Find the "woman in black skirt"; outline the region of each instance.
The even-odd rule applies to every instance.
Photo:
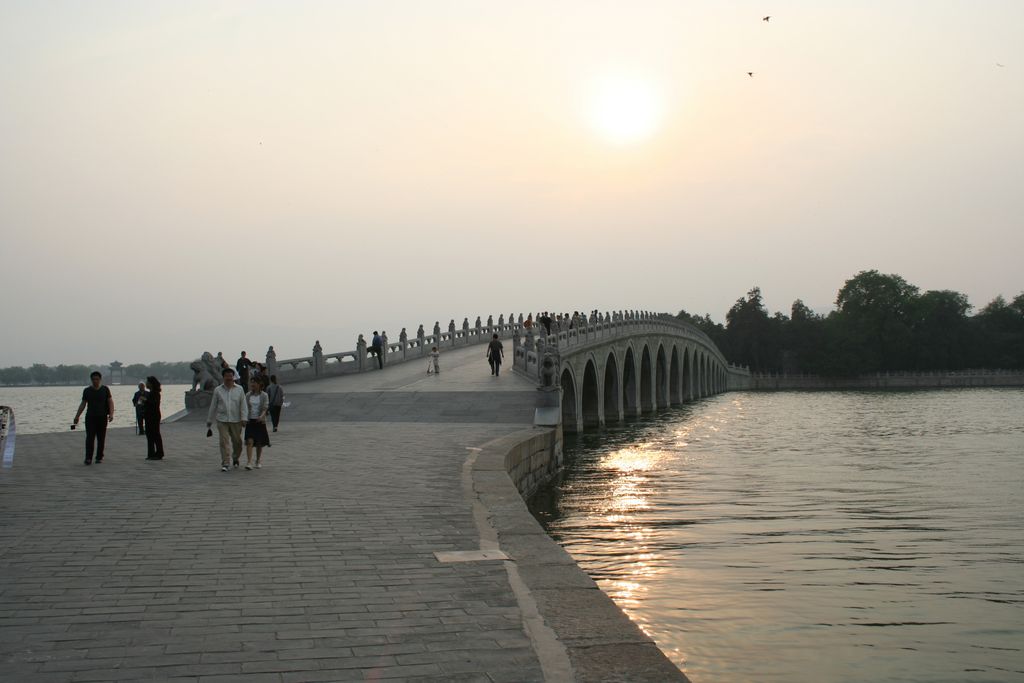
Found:
[[[145,395],[143,406],[143,413],[147,443],[147,460],[157,460],[165,458],[160,428],[161,414],[160,410],[161,394],[161,382],[154,376],[148,376],[146,380],[148,391]]]
[[[256,453],[255,468],[261,468],[262,448],[271,446],[266,426],[266,416],[269,409],[269,398],[259,381],[252,379],[249,384],[249,391],[246,395],[246,401],[248,409],[248,419],[246,423],[244,438],[245,437],[247,461],[246,470],[253,470],[253,450],[255,446]]]

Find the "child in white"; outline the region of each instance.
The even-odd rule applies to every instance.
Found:
[[[434,345],[430,354],[430,359],[431,359],[428,363],[428,373],[439,374],[439,353],[438,348]]]

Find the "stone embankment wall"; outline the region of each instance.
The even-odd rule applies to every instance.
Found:
[[[783,375],[751,374],[748,389],[758,391],[791,390],[870,390],[983,387],[1024,387],[1024,371],[979,371],[955,373],[881,373],[853,378],[834,378],[806,375]]]
[[[553,541],[528,510],[524,497],[556,474],[561,466],[560,430],[534,428],[514,433],[485,445],[477,455],[472,466],[472,492],[476,503],[481,506],[500,548],[509,558],[543,621],[564,648],[572,669],[572,679],[578,683],[593,683],[611,681],[635,681],[639,683],[690,683],[686,677],[642,630],[608,597],[563,548]]]
[[[740,391],[752,389],[752,376],[749,370],[745,367],[739,367],[730,365],[727,369],[726,382],[726,391]]]
[[[540,429],[534,430],[533,434],[511,445],[504,457],[504,468],[522,497],[527,499],[552,480],[561,471],[564,461],[562,450],[562,430],[560,426],[556,428]]]

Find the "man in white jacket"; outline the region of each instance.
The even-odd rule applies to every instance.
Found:
[[[234,371],[228,367],[222,371],[223,384],[215,388],[208,414],[207,427],[211,427],[214,420],[216,420],[219,434],[219,444],[222,464],[221,471],[228,472],[233,462],[233,467],[238,468],[242,449],[242,432],[247,416],[247,409],[244,390],[235,383]]]

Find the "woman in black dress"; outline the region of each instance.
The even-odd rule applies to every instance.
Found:
[[[253,470],[253,448],[256,452],[255,468],[260,470],[263,447],[270,447],[269,437],[266,425],[266,418],[269,408],[269,399],[260,382],[253,378],[250,382],[250,390],[246,395],[246,401],[248,409],[248,418],[245,428],[244,435],[247,458],[246,470]]]
[[[148,391],[144,404],[145,433],[147,438],[147,459],[152,460],[164,459],[164,452],[160,428],[161,412],[160,414],[161,384],[155,376],[149,376],[146,380]]]

